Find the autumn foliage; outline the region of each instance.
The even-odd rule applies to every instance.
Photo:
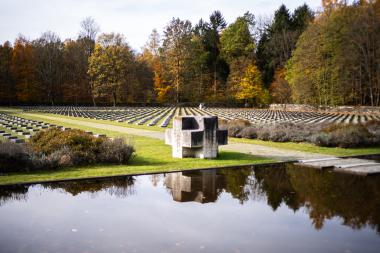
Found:
[[[123,35],[116,33],[99,33],[99,27],[92,18],[86,18],[82,23],[78,38],[61,41],[57,34],[49,31],[32,41],[19,36],[13,44],[7,42],[0,46],[0,104],[76,104],[102,104],[113,105],[131,103],[196,103],[200,102],[259,106],[271,103],[304,103],[318,105],[380,105],[380,1],[361,1],[349,4],[345,1],[322,1],[323,11],[315,13],[305,4],[290,12],[284,4],[276,10],[272,19],[257,19],[251,12],[246,12],[228,25],[220,11],[215,11],[206,19],[194,24],[187,20],[172,18],[161,34],[155,28],[141,51],[132,50]]]

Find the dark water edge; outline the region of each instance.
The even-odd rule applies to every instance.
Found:
[[[240,169],[216,169],[137,176],[129,176],[106,179],[84,180],[41,184],[6,186],[0,187],[0,252],[380,252],[380,175],[367,177],[323,171],[286,164],[273,164]]]

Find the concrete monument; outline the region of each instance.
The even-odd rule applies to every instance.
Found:
[[[175,117],[173,121],[173,129],[167,129],[165,133],[165,143],[172,146],[172,156],[178,158],[190,157],[201,158],[216,158],[218,154],[218,145],[227,145],[227,130],[218,130],[218,116],[183,116],[181,117]]]

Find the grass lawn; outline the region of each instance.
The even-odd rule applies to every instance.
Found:
[[[26,182],[55,180],[73,178],[81,178],[103,176],[122,175],[153,172],[163,172],[176,170],[200,168],[229,166],[234,165],[253,164],[269,162],[273,162],[273,160],[235,152],[220,152],[218,159],[209,160],[203,159],[194,159],[190,158],[184,159],[175,159],[171,157],[171,147],[165,144],[160,140],[151,138],[136,136],[131,136],[117,132],[67,124],[58,121],[48,120],[43,121],[72,128],[80,128],[84,130],[105,134],[108,136],[124,136],[130,139],[133,143],[136,150],[136,154],[132,159],[130,165],[106,165],[90,166],[62,169],[55,171],[48,171],[28,173],[9,174],[0,177],[0,184],[6,184]],[[38,117],[24,117],[27,118],[33,118],[38,119]],[[19,117],[24,115],[16,113]]]
[[[376,154],[380,154],[380,146],[367,147],[359,148],[348,148],[326,147],[320,147],[313,144],[307,143],[302,143],[286,142],[282,143],[280,142],[264,141],[255,139],[233,138],[229,138],[229,141],[233,142],[244,143],[273,147],[277,148],[307,152],[338,156],[350,156],[357,155]]]
[[[283,143],[277,142],[266,141],[251,139],[233,138],[229,138],[230,142],[246,143],[251,144],[260,145],[284,149],[315,153],[338,156],[350,156],[355,155],[376,154],[380,154],[380,146],[375,147],[355,148],[350,148],[346,149],[344,148],[322,147],[317,146],[313,144],[307,143],[299,143],[287,142]],[[53,114],[44,114],[52,117],[56,117],[67,118],[73,120],[83,120],[91,122],[98,122],[106,123],[111,125],[120,126],[131,128],[152,130],[153,131],[165,131],[165,128],[158,127],[156,126],[152,127],[144,125],[129,124],[111,121],[112,120],[99,120],[79,118],[64,116]],[[13,109],[8,109],[8,113],[11,113],[21,117],[32,118],[37,120],[41,120],[36,112],[34,117],[26,116],[21,110]],[[63,124],[60,122],[56,122],[56,124]],[[42,119],[46,121],[48,120]]]

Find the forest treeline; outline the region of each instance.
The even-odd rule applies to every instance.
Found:
[[[154,29],[145,46],[138,53],[131,48],[122,34],[112,33],[101,33],[98,24],[91,18],[83,19],[77,39],[61,40],[55,32],[47,31],[35,40],[29,40],[21,35],[13,43],[7,42],[0,46],[0,103],[12,105],[19,104],[104,104],[205,102],[212,103],[264,105],[270,103],[304,103],[318,105],[380,105],[380,1],[361,0],[348,5],[345,1],[331,0],[322,0],[323,9],[315,12],[305,4],[290,12],[284,4],[276,10],[272,18],[257,18],[248,11],[228,25],[220,11],[214,11],[207,20],[201,20],[193,26],[190,21],[173,18],[161,33]]]

